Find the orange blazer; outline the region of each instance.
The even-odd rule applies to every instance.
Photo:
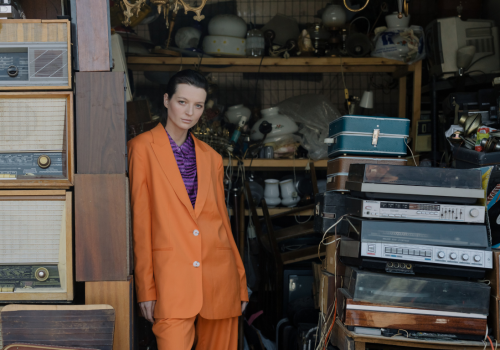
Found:
[[[208,145],[193,136],[196,154],[198,191],[194,210],[190,201],[165,130],[160,124],[155,128],[136,137],[128,142],[129,169],[133,223],[135,279],[138,302],[157,300],[154,312],[154,318],[190,318],[199,314],[206,319],[222,319],[241,315],[241,301],[248,301],[246,277],[244,267],[233,237],[224,198],[222,157]]]

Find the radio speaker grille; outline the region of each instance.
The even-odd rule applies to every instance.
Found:
[[[63,98],[33,98],[25,99],[22,98],[18,99],[0,99],[0,151],[42,151],[46,150],[61,151],[65,150],[66,107],[68,102]]]
[[[34,50],[34,60],[30,62],[30,66],[29,70],[31,73],[31,78],[67,78],[67,50]]]
[[[59,263],[59,243],[64,221],[65,203],[60,201],[0,201],[0,264],[14,264]]]

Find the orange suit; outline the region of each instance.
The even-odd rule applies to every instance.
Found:
[[[135,277],[138,302],[156,300],[154,319],[188,319],[198,316],[208,320],[233,318],[241,315],[241,301],[248,301],[248,296],[244,266],[233,238],[224,198],[222,157],[205,143],[193,137],[196,155],[198,190],[195,207],[191,205],[166,132],[160,123],[157,127],[134,138],[128,144],[129,169],[133,223]]]

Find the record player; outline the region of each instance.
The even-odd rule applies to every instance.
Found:
[[[345,187],[350,190],[353,197],[372,200],[392,200],[462,204],[466,205],[475,204],[478,199],[484,199],[485,195],[482,186],[481,169],[458,169],[414,167],[391,165],[363,164],[352,164],[350,167],[348,180]]]

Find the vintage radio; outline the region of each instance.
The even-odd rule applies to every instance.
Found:
[[[73,92],[0,92],[0,188],[69,188],[73,183],[74,164],[73,149]]]
[[[72,243],[72,193],[61,190],[49,190],[21,191],[5,190],[0,192],[0,300],[7,302],[40,302],[69,301],[73,300]]]
[[[353,298],[346,289],[341,288],[337,290],[337,298],[338,314],[340,319],[348,328],[353,327],[366,327],[403,330],[409,331],[432,332],[446,334],[461,334],[484,337],[487,331],[487,314],[475,313],[468,313],[411,308],[358,301],[354,301]]]
[[[59,90],[71,88],[71,45],[70,22],[66,20],[11,20],[1,19],[0,24],[0,90]]]
[[[421,273],[445,275],[470,278],[483,278],[487,269],[492,269],[492,254],[486,225],[424,222],[410,222],[359,218],[350,216],[346,218],[350,222],[349,237],[342,236],[340,248],[341,261],[348,265],[365,267],[369,269],[385,270],[387,272],[409,274]]]
[[[477,223],[484,223],[485,219],[485,207],[477,205],[471,206],[447,204],[427,203],[396,202],[394,201],[371,201],[347,196],[345,200],[346,212],[352,215],[367,218],[377,218],[401,220],[435,221],[448,222]]]
[[[393,157],[378,157],[356,156],[341,156],[328,161],[327,170],[327,191],[339,191],[341,192],[348,191],[345,187],[345,182],[347,181],[350,164],[382,164],[403,165],[407,165],[407,160],[403,158]]]
[[[378,304],[421,309],[448,311],[466,313],[488,314],[490,301],[490,286],[484,283],[441,277],[437,278],[410,276],[369,271],[348,266],[345,270],[344,282],[342,288],[346,289],[354,301],[368,302]]]
[[[478,199],[484,199],[485,195],[482,185],[481,169],[460,169],[417,167],[411,167],[392,165],[360,164],[352,164],[350,168],[346,188],[350,190],[352,196],[365,199],[376,200],[393,200],[463,204],[475,204]]]

